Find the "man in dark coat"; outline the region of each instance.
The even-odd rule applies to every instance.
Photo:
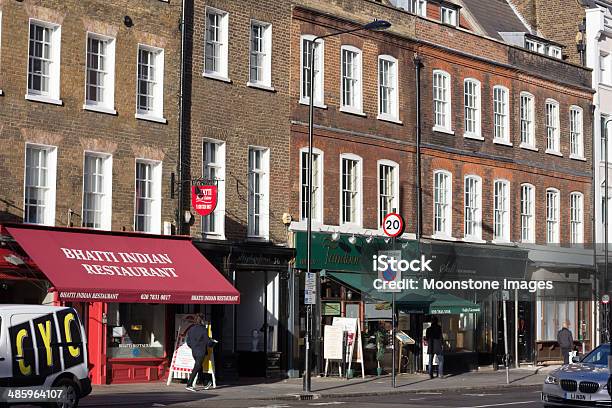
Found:
[[[569,364],[569,353],[573,350],[574,344],[572,332],[568,329],[569,322],[565,321],[561,330],[558,332],[557,339],[559,345],[563,356],[564,365]]]
[[[434,355],[438,356],[438,377],[443,378],[443,363],[444,359],[442,353],[443,349],[442,345],[443,340],[442,329],[438,322],[438,318],[434,316],[430,327],[426,331],[425,337],[428,345],[429,363],[429,373],[430,379],[433,378],[433,369]]]
[[[203,375],[202,367],[209,348],[215,345],[216,341],[209,338],[208,333],[208,329],[204,324],[203,316],[198,315],[195,324],[187,331],[186,341],[187,345],[191,348],[193,357],[195,361],[194,366],[189,378],[186,389],[192,391],[197,391],[193,386],[193,382],[199,373],[201,379]]]

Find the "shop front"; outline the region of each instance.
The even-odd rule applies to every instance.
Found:
[[[49,286],[49,293],[54,303],[73,306],[80,312],[88,337],[90,373],[93,384],[125,383],[154,381],[164,378],[167,374],[176,336],[175,317],[180,313],[210,311],[211,305],[236,304],[240,303],[240,294],[212,264],[193,246],[189,237],[161,236],[133,233],[105,232],[71,228],[53,228],[18,224],[4,226],[6,231],[16,242],[18,249],[28,254],[36,268],[44,274]]]
[[[439,282],[452,282],[474,280],[504,282],[504,280],[525,281],[528,262],[528,251],[519,248],[424,240],[420,242],[404,240],[387,240],[381,237],[368,238],[340,235],[335,241],[331,234],[313,233],[312,271],[317,271],[319,295],[313,327],[316,331],[314,338],[320,340],[314,344],[315,362],[320,362],[322,327],[332,321],[334,316],[358,317],[369,339],[382,327],[391,329],[391,295],[374,289],[373,280],[379,277],[373,269],[373,256],[382,251],[401,251],[401,259],[419,259],[422,255],[431,260],[431,271],[424,273],[405,273],[402,278],[430,279]],[[502,290],[482,289],[463,290],[449,289],[435,289],[404,290],[396,295],[397,328],[415,340],[415,344],[408,346],[405,355],[408,359],[400,364],[406,372],[423,370],[424,332],[433,316],[437,316],[443,328],[449,370],[457,371],[495,364],[498,360],[497,356],[503,349],[503,325],[500,321]],[[302,272],[305,267],[305,233],[296,232],[296,267]],[[508,330],[514,334],[518,329],[514,322],[519,320],[512,317]],[[528,292],[516,290],[507,305],[514,304],[514,297]],[[303,281],[300,292],[300,304],[303,304]],[[508,339],[514,343],[517,335]],[[301,324],[303,337],[305,325]]]
[[[291,262],[294,257],[294,249],[265,242],[248,242],[234,243],[226,241],[202,240],[193,243],[204,254],[213,254],[218,263],[218,268],[231,277],[234,285],[241,294],[240,305],[216,306],[223,309],[220,314],[224,317],[220,323],[222,330],[219,336],[222,340],[220,350],[224,362],[222,369],[226,377],[284,377],[286,372],[290,368],[292,359],[291,338],[291,327],[287,325],[292,308],[288,298],[293,276]]]

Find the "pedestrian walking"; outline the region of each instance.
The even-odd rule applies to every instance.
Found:
[[[192,386],[197,375],[201,380],[203,377],[203,364],[208,352],[209,347],[213,347],[217,342],[216,340],[212,339],[208,336],[208,329],[204,324],[204,320],[201,315],[197,315],[195,323],[187,332],[186,341],[187,345],[191,348],[193,357],[195,361],[193,369],[189,377],[186,389],[190,391],[198,391]],[[204,388],[208,389],[212,386],[212,382],[209,381]]]
[[[438,322],[438,318],[434,316],[430,327],[426,331],[426,339],[428,347],[429,361],[429,375],[431,380],[433,377],[433,370],[434,354],[438,359],[438,377],[443,378],[443,364],[444,360],[443,353],[443,340],[442,329]]]
[[[557,339],[558,343],[560,347],[563,358],[563,364],[565,365],[569,364],[569,353],[573,350],[574,346],[573,336],[571,330],[569,330],[569,321],[564,321],[562,329],[558,332]]]

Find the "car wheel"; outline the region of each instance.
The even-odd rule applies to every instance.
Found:
[[[65,378],[58,381],[55,385],[55,387],[62,388],[64,389],[64,402],[59,402],[52,405],[53,407],[62,408],[77,408],[79,401],[79,391],[78,387],[75,382],[67,378]]]

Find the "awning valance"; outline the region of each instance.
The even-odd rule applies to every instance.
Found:
[[[25,225],[6,226],[7,231],[19,244],[47,277],[58,292],[60,299],[68,301],[88,301],[193,304],[239,304],[240,294],[209,261],[193,246],[189,237],[172,237],[152,236],[144,234],[105,232],[68,228],[54,228]]]

